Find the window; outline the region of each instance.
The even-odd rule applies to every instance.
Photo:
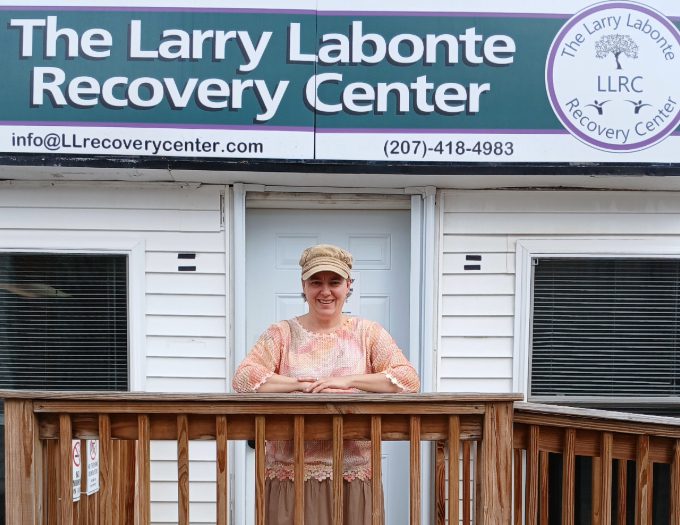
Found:
[[[128,259],[127,255],[19,253],[0,253],[0,389],[128,391]],[[0,432],[0,458],[4,467],[4,418]],[[4,469],[0,487],[4,503]],[[4,523],[4,508],[1,518]]]
[[[680,259],[670,258],[534,257],[533,262],[533,280],[529,399],[548,401],[552,398],[571,398],[591,404],[604,397],[620,400],[622,408],[629,399],[648,400],[649,409],[661,398],[671,398],[680,395]]]

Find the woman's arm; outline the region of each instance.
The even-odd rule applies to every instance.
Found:
[[[257,393],[288,393],[300,391],[303,392],[309,392],[308,387],[312,384],[308,381],[302,381],[295,378],[284,376],[277,374],[271,374],[257,389]]]
[[[304,390],[304,392],[314,393],[323,392],[332,389],[340,389],[344,390],[355,389],[361,390],[365,392],[382,393],[395,393],[402,390],[395,384],[383,373],[372,373],[374,374],[351,375],[347,376],[322,378],[309,384]]]
[[[387,331],[377,323],[372,323],[368,339],[368,345],[372,372],[384,376],[387,381],[396,387],[396,392],[411,393],[420,391],[420,381],[416,371]]]
[[[278,372],[286,335],[282,330],[286,327],[279,324],[271,326],[264,332],[238,367],[234,374],[232,382],[233,390],[237,392],[261,392],[264,385]],[[283,393],[286,390],[278,390]]]

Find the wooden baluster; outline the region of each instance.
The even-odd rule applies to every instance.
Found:
[[[540,463],[539,472],[540,479],[539,488],[539,525],[549,525],[549,453],[545,451],[540,451],[539,454]]]
[[[513,434],[512,430],[513,410],[512,403],[497,402],[486,404],[484,416],[483,438],[480,444],[481,450],[477,451],[480,468],[480,496],[478,503],[482,515],[476,515],[478,524],[487,525],[494,523],[509,524],[511,520],[512,498],[511,494],[512,486],[512,444]]]
[[[618,461],[617,476],[617,508],[616,525],[626,525],[627,511],[627,460],[619,459]]]
[[[600,508],[600,521],[601,525],[611,525],[612,477],[613,438],[612,432],[604,432],[602,435],[601,450],[601,472],[600,485],[601,489]]]
[[[41,518],[38,511],[43,498],[42,491],[43,474],[42,469],[42,463],[43,454],[39,440],[39,435],[31,401],[6,399],[4,408],[5,414],[5,499],[7,503],[6,514],[7,523],[27,524],[39,523]],[[70,466],[70,436],[68,437],[69,452],[68,456]],[[71,486],[69,479],[68,490]],[[48,491],[53,487],[46,487]],[[69,491],[69,504],[71,495]]]
[[[140,513],[135,514],[138,502],[137,498],[139,494],[137,490],[137,486],[139,478],[139,472],[137,466],[139,459],[137,452],[138,448],[138,441],[130,440],[124,440],[121,447],[122,453],[121,455],[122,459],[121,475],[125,481],[121,493],[122,502],[120,508],[125,510],[120,515],[120,521],[121,525],[128,525],[138,518]]]
[[[650,441],[648,435],[642,435],[638,437],[637,446],[636,464],[637,476],[635,520],[635,525],[652,525],[651,517],[652,507],[652,466],[650,456]]]
[[[72,428],[71,419],[68,414],[61,414],[59,417],[59,428],[60,472],[59,476],[60,488],[60,516],[62,525],[72,525],[73,521],[72,476]]]
[[[111,428],[110,417],[107,415],[100,415],[98,420],[99,432],[99,453],[100,485],[98,503],[99,525],[112,525],[112,520],[113,508],[112,504],[113,484],[112,447],[111,436]]]
[[[333,416],[333,525],[343,525],[343,506],[344,502],[343,487],[344,453],[344,437],[343,420],[342,416]]]
[[[124,509],[122,509],[122,503],[121,492],[123,485],[121,474],[121,456],[122,444],[121,440],[111,440],[112,458],[112,508],[121,509],[115,513],[112,512],[111,516],[112,524],[117,525],[121,524],[121,519],[124,514]]]
[[[299,415],[294,417],[294,521],[295,525],[304,525],[304,432],[304,424],[305,426],[304,416]]]
[[[88,511],[85,522],[84,521],[85,525],[94,525],[98,523],[98,519],[99,513],[98,509],[99,507],[99,491],[89,496],[87,496],[88,500]]]
[[[463,458],[462,462],[463,472],[462,503],[463,525],[470,525],[471,521],[471,441],[463,441]]]
[[[226,416],[216,416],[216,476],[217,492],[216,496],[217,506],[217,525],[228,525],[229,520],[228,497],[228,429]]]
[[[563,459],[562,494],[562,525],[574,525],[574,506],[575,502],[574,498],[575,486],[575,452],[576,430],[569,428],[565,430],[564,442]]]
[[[43,510],[43,521],[45,525],[58,525],[59,513],[59,479],[60,473],[59,440],[46,440],[47,447],[46,460],[44,464],[46,471],[44,478],[46,481],[44,486],[45,488],[43,495],[45,506]]]
[[[189,441],[188,437],[189,431],[188,417],[185,415],[177,415],[177,453],[178,461],[177,465],[178,471],[178,515],[179,525],[189,525]]]
[[[602,461],[600,456],[594,456],[590,458],[591,460],[591,513],[591,525],[601,525],[602,496]],[[602,446],[601,444],[602,440],[600,435],[600,455]]]
[[[673,457],[671,465],[671,486],[670,519],[670,525],[680,525],[680,440],[675,440],[673,448]]]
[[[514,478],[513,495],[514,504],[513,521],[514,525],[522,525],[523,523],[522,501],[523,489],[523,451],[520,449],[514,449],[513,468],[513,480]]]
[[[459,524],[459,489],[460,471],[459,467],[460,455],[460,420],[458,416],[450,416],[448,423],[448,446],[449,466],[448,470],[449,486],[448,494],[449,504],[449,508],[448,519],[450,524]]]
[[[136,444],[136,467],[137,477],[135,485],[136,507],[136,517],[138,521],[138,525],[148,525],[150,521],[150,423],[148,415],[138,415],[138,438]]]
[[[434,443],[435,453],[434,478],[434,521],[435,525],[445,525],[446,521],[446,503],[447,499],[446,478],[447,467],[446,464],[446,455],[445,450],[447,445],[445,441],[439,440]]]
[[[484,448],[479,440],[473,443],[473,451],[472,453],[473,459],[472,463],[474,467],[472,497],[473,501],[472,520],[473,523],[483,523],[484,517],[482,514],[483,502],[481,481],[482,475],[484,456]]]
[[[410,521],[411,525],[419,525],[421,517],[421,459],[420,455],[421,447],[421,420],[419,416],[411,416],[410,419]]]
[[[255,450],[256,454],[255,465],[255,487],[256,525],[264,525],[265,519],[265,436],[265,416],[257,416],[255,419]]]
[[[77,501],[72,502],[72,506],[73,508],[72,512],[73,518],[73,522],[71,522],[75,525],[81,525],[80,516],[80,504],[82,500],[82,498]]]
[[[81,493],[80,500],[76,503],[74,511],[74,522],[80,525],[88,525],[88,517],[90,510],[90,506],[94,504],[93,497],[92,498],[86,495],[87,483],[87,469],[86,440],[80,440],[81,460],[81,482],[80,491]]]
[[[380,525],[383,523],[382,516],[384,512],[382,501],[381,462],[381,441],[382,437],[381,416],[371,416],[371,454],[372,476],[372,518],[373,525]]]
[[[540,427],[532,424],[529,428],[529,439],[527,451],[526,468],[526,525],[537,525],[538,513],[538,484],[539,462],[539,437]]]

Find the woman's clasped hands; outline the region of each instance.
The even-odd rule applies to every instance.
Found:
[[[298,378],[298,381],[301,385],[301,391],[305,393],[348,393],[357,391],[352,385],[352,376],[344,376],[340,377],[323,377],[319,378],[315,377],[302,377]]]

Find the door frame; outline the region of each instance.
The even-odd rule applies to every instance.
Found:
[[[231,249],[233,268],[231,297],[233,317],[233,368],[244,359],[247,352],[246,343],[246,226],[247,194],[275,195],[276,206],[297,209],[306,209],[314,207],[312,194],[356,195],[355,206],[360,207],[376,209],[377,202],[382,209],[396,208],[410,209],[411,226],[410,235],[410,295],[419,299],[410,301],[410,358],[420,374],[422,392],[431,392],[435,383],[435,315],[436,289],[435,271],[437,260],[436,190],[432,187],[416,187],[400,189],[293,187],[266,187],[262,185],[235,183],[232,190],[232,240]],[[246,470],[245,459],[245,443],[239,442],[234,446],[232,481],[233,492],[232,496],[233,524],[246,525],[246,508],[255,503],[247,500],[243,478]],[[431,523],[433,512],[433,488],[432,449],[424,442],[421,453],[423,501],[429,501],[430,505],[421,505],[423,523]],[[263,198],[262,204],[271,199]]]

